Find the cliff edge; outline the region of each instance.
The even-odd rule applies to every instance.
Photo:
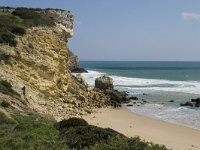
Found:
[[[26,27],[26,33],[22,35],[15,34],[16,45],[14,46],[8,43],[1,42],[0,47],[0,80],[7,80],[12,86],[15,91],[20,94],[21,99],[25,105],[34,111],[52,116],[57,119],[72,115],[78,115],[90,112],[92,108],[105,106],[107,98],[103,93],[90,90],[80,76],[74,76],[70,73],[69,64],[70,51],[67,44],[68,38],[73,37],[73,14],[69,11],[49,9],[41,9],[37,10],[33,9],[35,13],[46,17],[55,23],[51,26],[39,25],[34,25]],[[7,9],[0,9],[1,15],[14,15],[13,18],[17,14],[13,8]],[[16,17],[26,21],[22,16],[19,15]]]

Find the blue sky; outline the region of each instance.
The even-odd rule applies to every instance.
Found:
[[[75,25],[74,32],[75,34],[73,38],[69,40],[69,46],[72,51],[79,56],[80,60],[131,60],[136,61],[140,60],[163,61],[169,60],[170,61],[200,61],[200,0],[120,0],[0,0],[0,6],[12,6],[39,7],[46,8],[50,7],[55,8],[59,8],[73,11],[75,15]]]

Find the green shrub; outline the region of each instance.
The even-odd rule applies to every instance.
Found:
[[[29,150],[33,149],[44,150],[48,149],[49,150],[70,150],[68,149],[85,150],[166,150],[166,147],[146,142],[137,137],[133,138],[128,138],[111,129],[105,129],[83,123],[79,123],[82,125],[77,125],[76,121],[71,121],[74,126],[71,125],[69,128],[64,128],[60,132],[55,126],[56,122],[54,120],[50,120],[40,116],[32,113],[26,116],[17,114],[13,114],[11,119],[4,114],[0,112],[0,149],[16,149]]]
[[[55,121],[53,120],[49,120],[42,117],[37,114],[27,115],[29,116],[24,116],[17,114],[12,115],[12,117],[14,121],[10,122],[11,119],[7,118],[5,115],[0,113],[0,149],[11,149],[30,150],[34,149],[39,150],[69,150],[69,149],[66,143],[61,138],[60,140],[59,132],[54,126]]]
[[[89,124],[83,119],[77,118],[71,118],[67,120],[65,120],[65,119],[61,121],[57,124],[59,124],[59,130],[62,130],[67,129],[71,127],[86,126]]]
[[[37,11],[46,11],[41,9],[22,8],[17,8],[11,13],[13,14],[5,13],[0,13],[0,43],[3,43],[8,44],[11,46],[15,46],[17,45],[17,41],[15,39],[16,35],[22,35],[26,33],[26,28],[36,26],[54,26],[55,24],[54,20],[50,17],[42,13],[38,13]]]
[[[26,31],[24,27],[16,26],[15,25],[11,31],[13,33],[17,35],[22,35],[26,33]]]
[[[12,124],[17,123],[15,121],[7,117],[4,113],[0,112],[0,130],[2,125],[6,125],[9,126],[7,125]],[[1,132],[4,132],[2,131],[0,131],[0,136],[1,134]]]
[[[11,105],[7,102],[5,101],[4,100],[1,104],[2,107],[6,108],[10,106]]]
[[[27,26],[31,27],[32,26],[54,26],[55,24],[54,20],[51,18],[41,13],[40,15],[37,11],[39,11],[42,9],[38,9],[24,8],[17,8],[12,14],[16,16],[18,16],[23,19],[24,19],[25,22]]]
[[[12,33],[6,32],[2,34],[1,33],[1,38],[3,43],[10,44],[10,46],[16,46],[17,42],[15,39],[15,37]]]
[[[24,34],[25,28],[23,24],[22,25],[22,20],[18,17],[11,15],[12,14],[1,13],[0,16],[0,43],[10,44],[10,46],[16,46],[17,42],[15,39],[15,34]]]
[[[5,80],[1,80],[0,83],[2,85],[8,89],[11,89],[12,87],[12,86],[9,82]]]
[[[62,136],[67,142],[70,148],[74,148],[79,150],[84,147],[87,147],[92,146],[101,141],[102,141],[106,142],[109,138],[117,135],[118,133],[111,129],[106,129],[100,128],[93,126],[87,125],[89,126],[84,126],[72,127],[67,130],[66,129],[63,133],[62,131]]]
[[[19,94],[15,91],[12,89],[12,85],[7,81],[5,80],[1,80],[0,83],[0,92],[2,92],[4,94],[9,95],[13,97],[19,98],[20,96],[20,94]]]

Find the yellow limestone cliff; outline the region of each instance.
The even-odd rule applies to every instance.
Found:
[[[8,61],[1,60],[0,65],[0,80],[6,80],[11,83],[13,87],[21,96],[21,98],[26,105],[34,111],[52,116],[57,119],[65,118],[72,115],[79,115],[86,112],[90,112],[92,108],[104,106],[108,98],[101,93],[90,90],[80,76],[73,76],[70,72],[68,67],[69,55],[69,49],[67,45],[67,39],[73,35],[73,30],[72,26],[66,26],[74,20],[70,17],[71,20],[67,20],[67,22],[56,22],[56,26],[52,27],[36,27],[28,28],[25,35],[16,37],[17,42],[17,46],[13,47],[3,44],[0,45],[0,53],[8,56]],[[62,16],[62,20],[67,18]]]

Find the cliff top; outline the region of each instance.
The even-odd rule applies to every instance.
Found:
[[[73,24],[74,18],[73,14],[69,11],[67,11],[59,9],[54,9],[46,8],[48,9],[32,8],[24,8],[22,7],[18,8],[4,7],[0,7],[0,43],[8,44],[11,46],[16,46],[16,42],[15,37],[17,35],[22,35],[26,33],[26,29],[32,27],[36,27],[40,26],[51,27],[57,25],[69,34],[70,37],[73,36]]]

